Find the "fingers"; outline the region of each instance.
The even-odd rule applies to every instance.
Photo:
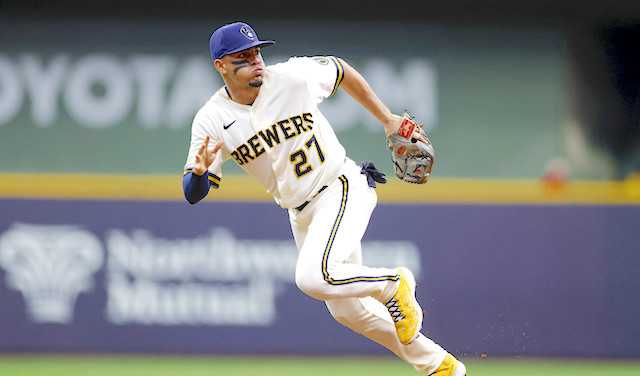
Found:
[[[198,154],[203,154],[207,147],[210,139],[210,136],[207,135],[206,139],[205,137],[205,140],[201,146],[198,151]]]
[[[224,143],[224,141],[223,140],[219,140],[214,147],[212,151],[213,154],[217,153],[222,147]]]
[[[426,144],[430,144],[430,140],[427,137],[423,132],[422,130],[422,126],[418,125],[419,126],[416,126],[412,135],[412,138],[418,141],[420,141]]]
[[[426,144],[430,144],[430,142],[425,136],[421,134],[417,139],[422,142]]]
[[[210,140],[210,136],[207,136],[205,140],[202,144],[195,156],[196,164],[201,162],[207,167],[212,163],[215,158],[215,156],[222,147],[225,141],[221,140],[217,141],[217,142],[213,149],[209,149],[208,146]]]

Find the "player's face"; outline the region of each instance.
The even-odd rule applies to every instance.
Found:
[[[232,54],[226,55],[223,59],[227,68],[228,76],[233,80],[242,85],[245,84],[254,87],[261,87],[263,80],[263,76],[265,65],[259,47],[255,47]]]

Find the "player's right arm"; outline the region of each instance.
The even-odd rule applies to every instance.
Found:
[[[207,135],[204,141],[198,150],[195,156],[195,163],[193,167],[190,171],[186,171],[183,177],[183,189],[185,197],[191,204],[197,203],[207,195],[210,187],[208,169],[214,161],[224,142],[223,140],[219,140],[212,149],[209,149],[210,136]]]
[[[200,147],[195,157],[195,163],[192,172],[196,174],[201,176],[205,174],[215,159],[217,153],[221,148],[224,143],[224,140],[219,140],[215,145],[213,149],[209,149],[208,145],[210,141],[210,136],[207,135],[204,142]]]

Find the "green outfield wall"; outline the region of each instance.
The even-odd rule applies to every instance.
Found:
[[[34,21],[4,20],[0,25],[0,173],[181,174],[185,160],[191,121],[195,113],[222,83],[211,64],[208,48],[209,34],[226,19],[205,21],[80,20]],[[552,31],[529,29],[506,30],[395,23],[318,23],[252,21],[260,37],[278,41],[276,45],[262,51],[268,65],[295,55],[338,55],[358,69],[393,112],[411,111],[423,124],[435,145],[437,160],[434,174],[443,177],[530,179],[539,177],[551,159],[563,154],[562,129],[569,116],[565,98],[564,37]],[[372,160],[387,173],[392,173],[380,125],[345,93],[340,91],[320,106],[324,114],[331,120],[341,140],[354,160]],[[241,173],[239,168],[230,164],[225,167],[228,174]]]

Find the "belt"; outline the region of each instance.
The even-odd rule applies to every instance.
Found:
[[[329,186],[325,185],[311,198],[312,199],[304,202],[304,203],[294,209],[298,210],[296,211],[302,211],[310,202],[313,198],[314,198]]]

